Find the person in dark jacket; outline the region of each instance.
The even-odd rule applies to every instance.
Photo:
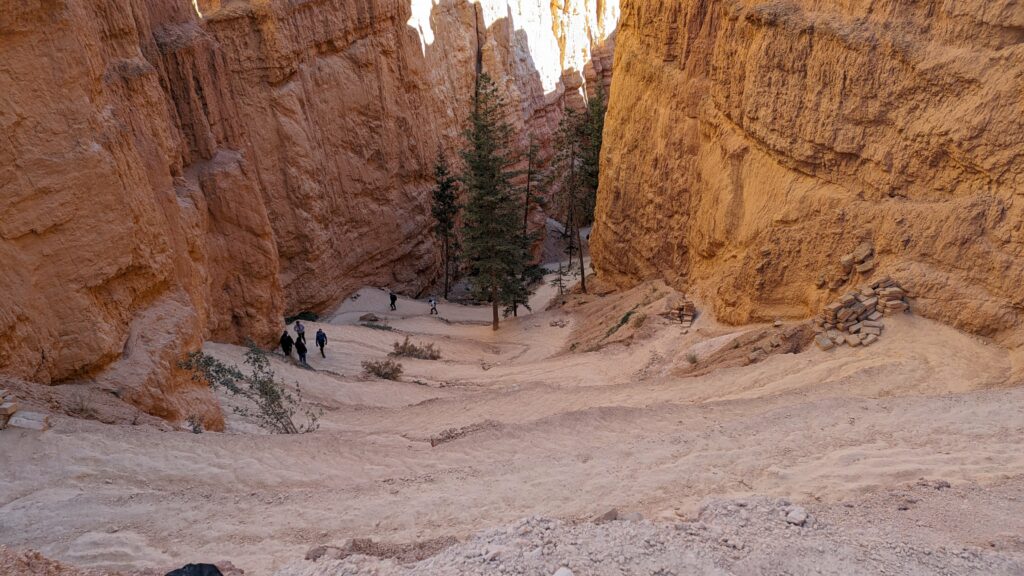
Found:
[[[306,364],[308,362],[306,360],[307,348],[305,344],[302,340],[295,340],[295,348],[298,354],[299,360],[302,364]]]
[[[280,339],[280,345],[284,355],[290,357],[294,341],[286,329],[282,335]]]
[[[305,326],[297,319],[294,326],[296,333],[296,341],[300,341],[304,344],[306,343],[305,332]]]
[[[398,298],[397,294],[389,289],[390,306],[390,310],[395,311],[397,310],[397,306],[396,306]]]
[[[326,358],[325,356],[324,348],[327,342],[327,338],[326,334],[322,329],[318,329],[315,338],[315,342],[317,346],[320,349],[322,357]]]

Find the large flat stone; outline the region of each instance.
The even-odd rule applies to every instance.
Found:
[[[44,431],[49,429],[50,425],[49,417],[47,415],[31,412],[21,411],[11,416],[8,422],[8,427],[13,427],[33,430]]]

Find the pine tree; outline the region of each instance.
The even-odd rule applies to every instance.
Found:
[[[564,110],[556,138],[556,154],[552,174],[557,186],[556,205],[565,219],[566,234],[569,238],[567,249],[571,266],[574,251],[578,257],[582,292],[587,293],[581,228],[593,222],[599,178],[600,156],[606,107],[606,99],[603,87],[598,86],[593,96],[588,99],[586,108],[581,113],[568,107]]]
[[[573,238],[575,236],[575,246],[579,259],[581,286],[582,292],[587,293],[581,227],[585,221],[588,205],[586,183],[583,172],[583,135],[585,131],[585,117],[571,108],[565,108],[556,137],[557,150],[553,167],[555,178],[558,184],[558,191],[556,197],[556,206],[565,219],[566,232],[570,238],[568,247],[570,266],[574,249]]]
[[[514,159],[511,153],[512,129],[505,119],[505,105],[493,82],[485,72],[477,78],[469,128],[466,134],[467,146],[462,155],[465,165],[462,181],[467,194],[464,218],[464,253],[471,278],[474,296],[492,303],[493,317],[492,326],[496,331],[499,326],[499,305],[524,300],[524,275],[529,263],[529,240],[520,227],[519,204],[515,189],[511,183]]]
[[[529,217],[530,211],[533,205],[540,200],[540,196],[536,196],[536,187],[542,171],[540,166],[539,157],[539,146],[534,143],[531,134],[527,155],[527,165],[525,175],[524,200],[523,229],[524,234],[528,233]]]
[[[459,209],[456,186],[457,180],[451,173],[443,151],[439,148],[434,172],[435,176],[435,187],[433,191],[433,202],[432,213],[435,219],[434,232],[442,243],[442,254],[444,262],[444,296],[446,300],[449,295],[451,282],[456,271],[455,264],[459,250],[458,239],[455,234],[456,219]]]
[[[591,224],[593,220],[600,173],[600,156],[603,140],[604,121],[607,104],[606,94],[602,85],[598,84],[593,95],[588,99],[586,110],[579,129],[579,136],[582,140],[581,149],[581,170],[582,186],[584,193],[582,204],[583,212],[581,221],[586,225]]]

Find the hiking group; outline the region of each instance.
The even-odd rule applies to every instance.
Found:
[[[296,352],[300,363],[307,365],[307,355],[308,351],[305,334],[306,327],[300,320],[296,320],[293,326],[295,334],[294,339],[288,329],[284,330],[279,340],[279,345],[284,355],[291,358],[293,348]],[[320,351],[322,358],[326,358],[325,349],[328,339],[326,334],[322,329],[318,329],[315,336],[315,344]],[[388,287],[388,293],[391,311],[397,311],[398,295]],[[428,302],[430,308],[429,315],[439,315],[437,298],[430,295]]]
[[[291,357],[293,346],[298,356],[299,362],[303,364],[307,364],[306,356],[308,351],[305,334],[305,327],[300,320],[296,320],[294,327],[296,335],[294,339],[287,329],[283,332],[279,342],[281,349],[285,356]],[[318,329],[315,338],[316,345],[320,350],[322,357],[326,358],[324,349],[327,343],[327,338],[326,334],[322,329]]]

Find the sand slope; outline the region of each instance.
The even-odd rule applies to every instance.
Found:
[[[309,341],[319,326],[329,334],[328,358],[310,352],[311,371],[276,356],[273,366],[283,380],[300,384],[306,399],[325,410],[320,432],[297,437],[269,436],[229,413],[227,434],[195,434],[63,419],[48,433],[0,431],[0,544],[35,548],[64,562],[109,569],[164,569],[189,561],[228,559],[252,573],[265,574],[300,557],[312,546],[358,536],[403,543],[449,535],[460,537],[536,514],[566,520],[591,517],[613,506],[655,519],[695,513],[705,498],[783,497],[811,506],[833,506],[928,478],[983,487],[1024,476],[1024,389],[1007,380],[1012,361],[1006,349],[911,315],[890,320],[882,341],[871,348],[775,355],[751,366],[731,366],[694,379],[679,374],[688,352],[724,347],[742,330],[718,325],[705,314],[689,333],[654,316],[631,338],[584,354],[566,352],[585,326],[613,296],[587,296],[584,304],[542,311],[551,291],[539,295],[535,312],[507,322],[498,333],[485,326],[490,310],[441,304],[441,319],[428,317],[426,304],[402,299],[397,314],[388,313],[384,292],[366,288],[323,323],[308,323]],[[404,360],[404,382],[384,382],[361,375],[360,361],[382,357],[405,335],[437,344],[444,357],[439,361]],[[942,540],[976,547],[1006,531],[967,508],[959,513],[960,528],[939,524],[928,529]],[[358,326],[357,318],[368,310],[385,317],[395,333]],[[227,361],[241,362],[242,348],[212,343],[205,350]],[[468,433],[431,448],[430,439],[465,426]]]

